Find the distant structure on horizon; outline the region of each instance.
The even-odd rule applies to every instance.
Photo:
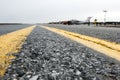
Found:
[[[58,24],[71,25],[78,25],[84,22],[82,21],[77,20],[71,19],[73,20],[65,20],[67,21],[63,20],[65,21],[53,22],[48,23],[50,24]]]
[[[87,21],[88,17],[85,21],[82,21],[73,19],[69,20],[65,20],[57,22],[49,22],[49,24],[57,24],[70,25],[79,25],[84,24],[85,26],[85,24],[89,26],[90,26],[91,23],[91,25],[95,24],[93,20],[93,22],[90,22],[90,19],[93,17],[90,17],[88,22],[88,19]],[[100,26],[120,26],[120,22],[108,21],[106,22],[97,22],[97,25]]]

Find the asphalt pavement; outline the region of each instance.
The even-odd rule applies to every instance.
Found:
[[[82,25],[68,25],[54,24],[44,24],[42,25],[47,26],[61,29],[73,32],[78,33],[85,35],[86,35],[98,38],[106,40],[112,42],[120,43],[120,28],[105,27],[96,26],[90,25],[92,26]]]
[[[15,54],[16,58],[17,59],[14,59],[12,63],[8,68],[4,77],[2,80],[120,80],[120,65],[119,61],[118,63],[113,60],[112,60],[106,56],[102,55],[102,54],[84,46],[80,44],[69,39],[47,30],[42,28],[39,26],[37,26],[28,37],[26,41],[24,43],[21,50],[18,54]],[[76,29],[72,26],[68,29],[73,31],[74,29],[76,30],[80,29],[83,33],[85,30],[85,28],[78,28]],[[67,29],[69,28],[64,28],[60,26],[59,28]],[[54,25],[50,25],[54,27],[56,26]],[[89,30],[86,31],[89,32]]]
[[[16,25],[0,25],[0,35],[1,35],[11,32],[24,28],[31,26],[27,24],[23,24],[19,25],[20,24]]]

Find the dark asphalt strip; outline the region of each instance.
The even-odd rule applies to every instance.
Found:
[[[73,32],[85,35],[98,38],[110,41],[111,42],[113,42],[120,43],[120,28],[116,28],[104,27],[96,27],[92,26],[78,25],[67,25],[53,24],[42,24],[46,26],[47,26],[61,29]]]
[[[120,78],[120,64],[115,63],[109,59],[105,57],[104,57],[97,52],[90,49],[76,42],[69,40],[69,39],[54,33],[39,27],[36,27],[33,31],[28,37],[23,46],[19,54],[15,54],[17,58],[14,60],[7,70],[7,71],[3,79],[4,80],[48,80],[119,80]]]
[[[24,28],[29,27],[27,26],[32,26],[30,25],[0,25],[0,35],[1,35],[11,32]]]

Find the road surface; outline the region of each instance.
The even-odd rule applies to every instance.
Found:
[[[50,31],[41,27],[41,25],[37,25],[31,33],[27,38],[23,44],[23,45],[20,51],[16,54],[13,54],[17,57],[13,60],[12,59],[12,64],[10,65],[6,71],[5,76],[2,78],[0,79],[5,80],[120,80],[120,62],[110,58],[100,53],[85,46],[70,39]],[[102,39],[104,38],[104,39],[116,42],[120,43],[119,42],[119,40],[116,40],[112,39],[113,38],[117,39],[119,36],[117,35],[117,38],[112,33],[111,35],[111,39],[108,39],[104,34],[106,34],[110,32],[119,34],[120,32],[120,30],[119,29],[115,29],[97,28],[89,28],[85,27],[71,26],[51,25],[49,25],[47,24],[46,26],[54,27],[79,33],[82,33],[88,35],[94,35],[94,31],[95,33],[95,37],[98,37],[104,36]],[[96,34],[99,30],[99,32],[98,36],[97,36],[97,34]],[[92,32],[91,34],[89,33]]]
[[[24,28],[29,27],[27,26],[31,26],[26,24],[22,24],[20,25],[0,25],[0,35],[1,35],[14,31]]]
[[[81,34],[90,36],[95,37],[102,39],[103,39],[113,42],[120,43],[120,28],[116,28],[106,27],[98,27],[92,26],[78,25],[65,25],[51,24],[43,24],[46,26],[57,28],[69,31],[79,33]]]

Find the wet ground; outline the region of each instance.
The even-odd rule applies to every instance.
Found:
[[[69,39],[64,37],[57,34],[44,29],[39,26],[37,26],[28,37],[23,46],[21,50],[18,54],[15,54],[16,58],[13,62],[8,68],[4,77],[2,80],[120,80],[120,63],[103,55],[100,53],[95,51]],[[85,30],[84,28],[82,31]]]

